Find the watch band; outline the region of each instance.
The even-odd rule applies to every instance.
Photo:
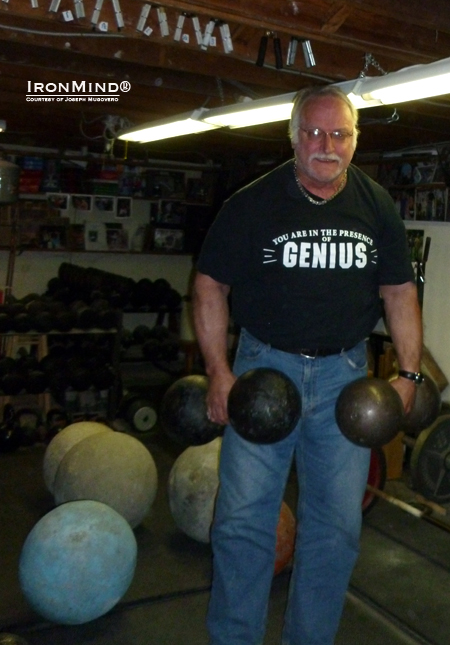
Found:
[[[423,374],[420,372],[414,372],[403,370],[398,370],[398,375],[405,378],[413,381],[417,384],[421,384],[423,382],[424,378]]]

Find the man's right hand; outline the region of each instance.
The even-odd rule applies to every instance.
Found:
[[[228,413],[227,408],[228,396],[232,386],[236,380],[236,376],[229,370],[213,376],[209,376],[209,388],[207,396],[207,413],[210,420],[221,425],[226,425],[228,422]]]

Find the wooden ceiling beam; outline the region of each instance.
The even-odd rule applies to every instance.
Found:
[[[155,41],[126,38],[120,41],[100,36],[96,38],[40,37],[35,34],[26,35],[0,29],[0,42],[4,41],[8,45],[1,54],[2,58],[12,62],[13,56],[9,54],[9,49],[20,44],[29,51],[20,62],[28,64],[32,67],[37,59],[39,66],[57,67],[64,65],[73,65],[82,73],[98,67],[100,73],[112,74],[117,78],[119,73],[134,75],[138,64],[144,76],[146,69],[160,69],[173,70],[179,73],[188,73],[215,77],[229,78],[243,82],[250,82],[256,86],[276,87],[278,92],[293,91],[298,85],[298,76],[313,77],[318,75],[300,68],[304,63],[299,59],[297,68],[286,70],[282,73],[273,67],[260,68],[255,65],[256,56],[250,61],[247,52],[242,52],[248,60],[237,60],[210,49],[207,54],[200,49],[176,44],[171,41],[168,45],[161,40]],[[109,67],[102,67],[101,61],[106,61]],[[45,63],[45,52],[48,52],[48,61]],[[133,68],[127,69],[126,63],[132,64]],[[271,51],[267,56],[270,62]],[[87,62],[85,56],[91,57]],[[55,50],[59,52],[55,58]],[[337,67],[333,72],[338,73]]]
[[[324,41],[330,45],[347,49],[364,49],[374,54],[391,53],[408,63],[428,62],[444,56],[450,45],[450,34],[444,33],[441,25],[440,38],[436,39],[435,29],[424,30],[404,20],[404,13],[392,15],[390,20],[372,24],[368,17],[379,15],[368,12],[359,5],[354,5],[355,19],[350,27],[350,14],[345,4],[325,19],[331,5],[324,0],[311,0],[306,6],[297,12],[287,9],[289,3],[285,4],[254,0],[244,6],[216,0],[208,3],[164,2],[170,13],[172,34],[175,26],[176,12],[190,11],[201,14],[206,25],[206,16],[230,21],[230,28],[242,29],[242,25],[259,29],[277,31],[285,35]],[[14,38],[31,37],[31,33],[17,31],[35,26],[37,31],[41,31],[44,25],[52,32],[64,29],[75,41],[77,32],[89,29],[88,41],[93,39],[92,25],[88,22],[62,24],[56,20],[53,14],[40,12],[39,16],[23,4],[22,9],[6,12],[2,16],[5,21],[16,21]],[[114,39],[137,40],[141,42],[152,40],[159,42],[163,45],[173,44],[173,38],[160,38],[157,26],[149,37],[143,36],[135,28],[142,3],[129,0],[123,7],[123,13],[133,10],[133,16],[127,22],[126,28],[119,33],[115,30],[97,36],[104,36],[101,40]],[[341,11],[341,21],[337,29],[326,28],[339,13]],[[382,35],[382,44],[373,29],[377,26]],[[408,36],[404,37],[405,25],[408,25]],[[217,47],[218,52],[222,57],[226,55]],[[238,52],[233,52],[232,56],[243,55]],[[6,31],[4,23],[0,33]],[[47,39],[57,37],[46,35]]]
[[[409,0],[407,12],[405,9],[405,3],[401,0],[346,0],[346,4],[350,7],[361,8],[368,12],[389,18],[393,18],[397,19],[401,16],[405,23],[413,23],[420,27],[427,29],[446,32],[450,32],[450,21],[448,0],[435,0],[431,3],[423,2],[423,0]]]
[[[322,29],[327,22],[326,16],[330,10],[330,0],[311,0],[307,3],[291,1],[279,2],[264,0],[254,0],[246,3],[223,0],[210,0],[206,2],[169,0],[164,2],[164,6],[179,11],[214,17],[225,21],[283,33],[294,36],[319,40],[325,37],[328,42],[348,48],[367,48],[378,54],[387,49],[400,56],[404,56],[411,61],[426,62],[444,56],[445,46],[450,29],[450,18],[447,7],[446,16],[439,23],[426,26],[420,18],[421,13],[416,4],[416,10],[411,14],[409,10],[391,11],[388,15],[389,21],[383,20],[383,41],[381,49],[379,39],[374,38],[370,20],[378,16],[386,17],[386,13],[377,11],[377,6],[373,2],[366,7],[366,3],[331,3],[332,7],[336,7],[346,15],[340,26],[345,27],[346,19],[352,15],[348,7],[358,11],[354,30],[348,28],[329,33]],[[413,40],[406,40],[401,37],[406,25],[414,28]],[[423,52],[417,51],[417,41],[419,37],[428,44],[428,51]],[[437,46],[435,30],[439,27],[442,42]],[[135,0],[128,0],[131,6]],[[440,3],[443,8],[445,0]]]
[[[114,39],[79,39],[70,40],[63,38],[43,39],[33,34],[27,35],[0,30],[0,42],[6,37],[7,44],[0,57],[7,62],[28,65],[30,73],[34,68],[47,67],[78,72],[82,75],[88,72],[115,80],[126,78],[132,82],[158,86],[162,83],[177,87],[183,92],[187,87],[200,94],[217,95],[217,78],[228,79],[245,84],[262,96],[297,90],[309,83],[338,81],[357,77],[361,71],[364,63],[363,55],[349,54],[335,47],[329,47],[324,43],[314,43],[317,68],[305,69],[302,57],[298,56],[297,66],[292,69],[280,71],[268,66],[261,68],[256,66],[253,61],[244,61],[221,55],[217,52],[206,52],[175,45],[165,45],[147,40],[125,39],[118,44]],[[394,65],[394,60],[385,55],[379,59],[384,68],[391,69]],[[227,88],[225,88],[225,102],[234,102],[234,98],[227,100]],[[270,66],[272,54],[270,50],[267,57]],[[288,46],[285,40],[284,49]]]
[[[212,95],[218,96],[219,92],[216,79],[205,75],[201,77],[175,70],[162,70],[124,62],[112,64],[108,60],[87,55],[79,56],[69,52],[63,51],[57,56],[51,56],[47,49],[34,47],[31,53],[29,48],[20,44],[12,44],[0,58],[0,78],[10,76],[21,81],[28,80],[60,82],[85,79],[99,82],[112,81],[120,81],[126,78],[137,87],[142,86],[149,89],[162,87],[176,89],[194,96],[201,95],[200,102],[205,96]],[[22,85],[23,93],[26,85]],[[163,79],[160,72],[164,74]]]
[[[333,12],[326,20],[323,25],[321,30],[323,33],[330,34],[336,33],[342,26],[350,15],[351,10],[348,4],[344,3]]]
[[[404,2],[400,0],[344,0],[332,2],[328,0],[311,0],[307,3],[285,0],[274,2],[270,0],[248,0],[244,3],[236,0],[164,0],[162,6],[183,13],[224,20],[241,24],[241,20],[265,30],[269,24],[289,34],[294,20],[306,10],[306,3],[318,15],[323,16],[326,10],[335,15],[343,10],[349,12],[355,9],[362,9],[369,15],[379,15],[398,21],[400,15],[403,22],[441,31],[450,31],[450,20],[447,0],[433,0],[433,3],[425,3],[421,0],[408,0],[408,12],[404,12]],[[8,15],[25,17],[32,20],[58,23],[69,27],[73,24],[91,25],[91,20],[97,0],[84,0],[86,18],[78,19],[68,22],[64,20],[63,13],[70,9],[74,15],[73,4],[67,0],[63,0],[57,12],[49,12],[50,0],[45,5],[40,2],[36,8],[28,2],[2,3],[3,12]],[[145,3],[141,0],[120,0],[120,5],[126,29],[136,27],[142,7]],[[117,25],[112,2],[105,1],[102,6],[99,19],[108,22],[111,29]]]

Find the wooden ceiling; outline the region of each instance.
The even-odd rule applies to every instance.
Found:
[[[19,145],[102,153],[119,158],[137,159],[158,158],[178,161],[222,163],[235,158],[270,163],[290,156],[286,122],[232,131],[223,130],[142,145],[112,142],[120,126],[135,125],[204,107],[215,107],[249,98],[259,98],[295,91],[309,84],[322,84],[357,78],[366,67],[367,75],[375,76],[414,64],[427,63],[450,56],[450,3],[446,0],[327,0],[207,0],[164,1],[158,6],[139,0],[4,0],[0,1],[0,118],[7,122],[7,131],[0,135],[0,147]],[[386,151],[450,140],[450,97],[446,97],[399,105],[393,121],[394,106],[361,111],[360,153]],[[73,83],[129,82],[130,91],[121,91],[119,102],[29,102],[27,96],[36,83]],[[290,38],[310,40],[316,66],[306,67],[300,42],[293,66],[285,65]],[[196,41],[195,24],[199,24],[202,34],[210,20],[216,20],[213,35],[217,42],[203,50]],[[263,36],[267,36],[267,48],[263,66],[255,65]],[[222,37],[229,28],[232,50],[225,52]],[[180,39],[173,39],[180,15],[185,17]],[[283,68],[277,68],[275,45],[279,42]],[[165,14],[169,35],[162,35],[161,20]],[[138,24],[144,8],[150,7],[147,19]]]

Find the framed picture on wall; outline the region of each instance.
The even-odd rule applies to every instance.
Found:
[[[129,247],[128,231],[122,228],[122,224],[105,223],[106,233],[106,239],[107,249],[110,251],[127,251]]]
[[[156,228],[154,232],[154,250],[175,251],[183,251],[184,247],[184,230],[180,229],[174,229]]]
[[[102,251],[107,250],[106,233],[106,228],[104,224],[100,222],[86,222],[84,227],[85,245],[85,250],[90,251]]]
[[[114,213],[115,209],[115,197],[111,196],[94,196],[94,205],[96,210],[107,213]]]
[[[131,198],[125,197],[117,197],[116,204],[116,217],[122,219],[131,218],[131,206],[132,202]]]
[[[86,212],[91,212],[92,208],[92,195],[72,194],[72,207],[76,210],[80,210]]]
[[[69,205],[70,195],[61,193],[47,193],[47,199],[48,205],[52,208],[62,210],[64,211],[68,209]]]

